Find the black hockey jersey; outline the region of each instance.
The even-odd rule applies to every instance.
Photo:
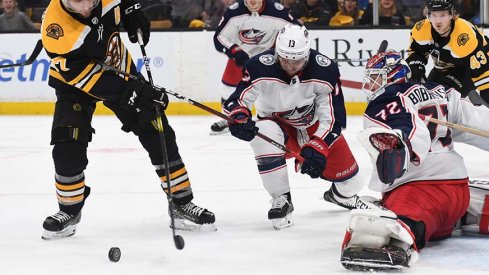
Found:
[[[343,94],[341,89],[340,74],[337,64],[312,48],[307,65],[299,75],[289,78],[280,67],[275,59],[274,50],[270,50],[256,56],[248,61],[243,69],[244,77],[237,88],[224,105],[225,112],[229,112],[238,106],[245,106],[251,110],[253,103],[256,108],[258,118],[269,118],[301,130],[305,129],[319,122],[319,126],[314,135],[322,139],[329,145],[341,134],[342,128],[346,127],[346,113]]]
[[[464,19],[459,18],[453,21],[450,35],[446,38],[441,37],[433,28],[429,20],[425,19],[416,23],[411,32],[411,39],[407,61],[418,60],[427,65],[430,54],[433,60],[435,68],[443,71],[455,67],[460,67],[469,71],[475,85],[479,91],[489,90],[489,47],[487,39],[479,29]]]
[[[63,7],[60,0],[52,0],[47,8],[42,25],[42,41],[48,55],[51,59],[49,75],[49,85],[57,90],[64,91],[76,88],[92,96],[102,100],[118,100],[120,93],[127,84],[127,77],[117,75],[113,72],[104,70],[95,60],[101,61],[120,70],[136,74],[136,68],[130,55],[121,40],[119,33],[119,26],[121,21],[120,0],[102,0],[92,13],[91,17],[86,19],[68,11]]]

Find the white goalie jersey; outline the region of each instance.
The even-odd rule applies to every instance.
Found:
[[[403,138],[409,140],[411,148],[410,162],[406,173],[389,185],[381,182],[375,168],[369,185],[373,190],[383,192],[389,191],[400,185],[411,182],[466,179],[468,175],[463,159],[454,149],[454,141],[470,144],[489,152],[489,138],[486,138],[433,123],[422,117],[430,117],[489,132],[489,109],[483,106],[475,106],[468,101],[461,99],[459,93],[453,89],[447,89],[443,86],[435,83],[416,84],[412,83],[404,83],[387,86],[385,92],[370,102],[364,115],[364,128],[373,127],[379,127],[393,130],[402,133]]]

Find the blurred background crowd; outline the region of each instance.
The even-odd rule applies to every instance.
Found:
[[[152,29],[185,29],[189,28],[196,29],[215,29],[226,9],[237,0],[140,0],[144,10],[151,20]],[[328,26],[368,26],[373,24],[373,8],[372,0],[275,0],[289,10],[292,15],[298,18],[307,28],[324,28]],[[38,30],[40,26],[42,15],[51,0],[0,0],[0,32]],[[425,0],[379,0],[378,10],[380,26],[408,27],[412,26],[426,15]],[[457,12],[459,16],[476,24],[480,24],[479,12],[481,0],[455,0]]]

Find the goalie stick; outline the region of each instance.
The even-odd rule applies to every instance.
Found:
[[[23,66],[31,65],[36,59],[42,50],[43,48],[42,41],[40,38],[37,42],[35,47],[33,51],[27,60],[23,62],[12,64],[10,64],[0,65],[0,69],[7,68]]]
[[[161,87],[155,86],[154,87],[161,90],[163,89],[166,93],[171,95],[178,99],[186,101],[190,104],[205,111],[217,116],[231,123],[236,123],[233,119],[224,114],[213,109],[203,104],[186,97],[170,90]],[[258,132],[256,135],[286,153],[291,154],[295,158],[301,163],[304,163],[304,158],[294,151],[292,151],[285,146],[275,141],[262,133]],[[100,65],[106,69],[114,72],[128,77],[132,79],[141,81],[141,78],[132,74],[123,71],[106,64],[102,61],[96,60],[96,63]]]
[[[169,162],[168,158],[167,149],[165,138],[165,131],[163,126],[161,110],[160,109],[156,102],[153,104],[155,108],[157,117],[156,118],[156,123],[159,136],[159,140],[163,158],[165,170],[165,174],[167,187],[168,190],[167,197],[169,208],[171,222],[172,234],[175,246],[178,250],[182,250],[184,248],[185,244],[183,237],[181,235],[177,235],[175,231],[175,216],[174,212],[175,206],[173,201],[173,197],[171,183]],[[149,63],[145,49],[141,31],[142,30],[138,29],[137,34],[138,39],[138,43],[140,47],[143,58],[144,63],[150,84],[154,85]],[[161,187],[164,191],[163,183],[161,183]]]
[[[369,58],[352,59],[348,59],[348,58],[346,59],[333,59],[333,61],[338,62],[364,62],[368,61]],[[388,41],[386,40],[382,40],[377,51],[377,55],[378,53],[382,53],[386,51],[388,46]]]

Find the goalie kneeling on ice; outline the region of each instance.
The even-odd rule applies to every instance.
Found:
[[[389,210],[384,208],[375,208],[371,209],[356,209],[351,211],[351,217],[342,246],[341,262],[345,268],[355,270],[377,270],[400,269],[408,267],[416,261],[418,257],[416,250],[413,246],[414,242],[414,238],[408,226],[398,219],[396,214]]]

